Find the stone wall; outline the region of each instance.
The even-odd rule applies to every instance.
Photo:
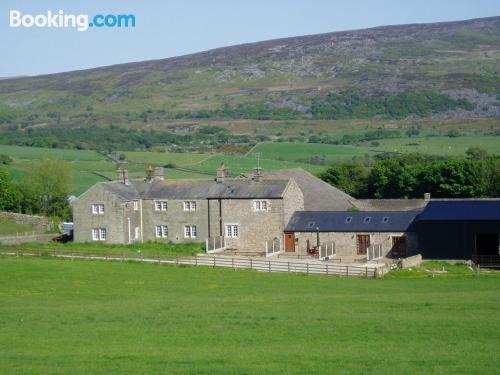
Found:
[[[0,219],[4,219],[12,221],[19,224],[31,225],[35,227],[34,231],[40,232],[44,232],[52,229],[52,222],[47,217],[32,215],[23,214],[10,212],[0,212]]]
[[[402,259],[401,262],[401,267],[402,269],[406,269],[415,267],[419,267],[422,263],[422,256],[419,254],[417,255]]]
[[[0,243],[5,244],[20,244],[28,242],[49,242],[58,235],[53,233],[51,234],[38,234],[31,234],[16,236],[6,236],[0,237]]]

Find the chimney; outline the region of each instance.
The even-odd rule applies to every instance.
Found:
[[[146,170],[146,177],[145,181],[149,183],[152,182],[152,181],[154,177],[154,170],[150,162]]]
[[[117,180],[126,185],[129,185],[128,172],[126,169],[122,169],[124,168],[120,165],[119,165],[116,170],[117,176]]]
[[[431,199],[431,193],[424,193],[424,201],[430,201]]]
[[[259,166],[254,169],[254,173],[252,179],[252,180],[257,182],[261,180],[262,174],[262,168]]]
[[[219,168],[218,170],[217,168],[216,182],[219,183],[223,183],[225,178],[227,174],[224,164],[223,162]]]
[[[164,168],[161,166],[156,166],[154,169],[154,179],[160,180],[164,180]]]

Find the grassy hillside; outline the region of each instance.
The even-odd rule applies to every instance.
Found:
[[[330,373],[339,372],[353,374],[386,373],[492,374],[497,372],[496,356],[499,340],[499,277],[497,273],[475,275],[463,268],[433,278],[430,272],[405,272],[380,280],[321,277],[140,264],[38,259],[1,258],[0,263],[0,373],[73,374],[121,373],[277,374]]]
[[[394,26],[289,38],[223,48],[181,57],[119,65],[82,71],[0,81],[0,139],[2,143],[54,147],[106,148],[136,150],[168,145],[193,146],[207,145],[207,138],[198,133],[200,127],[217,124],[230,132],[232,136],[218,139],[217,144],[259,142],[258,135],[269,133],[259,125],[270,128],[311,126],[316,133],[326,122],[336,129],[339,120],[348,121],[366,119],[370,124],[396,120],[417,123],[423,119],[437,122],[448,120],[466,120],[473,124],[479,118],[500,118],[500,17],[459,22]],[[107,129],[103,134],[85,131],[91,125]],[[240,123],[251,121],[251,127],[242,133]],[[302,130],[291,132],[297,137]],[[149,136],[152,130],[164,135],[154,134]]]

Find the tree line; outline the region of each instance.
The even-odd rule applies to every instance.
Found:
[[[22,177],[18,179],[14,179],[10,170],[6,165],[0,165],[0,211],[7,211],[31,214],[37,214],[52,217],[61,220],[69,220],[72,216],[70,205],[68,200],[71,190],[71,171],[69,163],[58,160],[43,160],[31,162],[27,168]]]
[[[464,157],[440,157],[417,154],[411,154],[395,156],[386,154],[381,156],[376,161],[353,161],[341,163],[333,166],[320,175],[323,180],[357,198],[373,198],[377,199],[404,198],[422,198],[425,193],[429,193],[436,198],[463,198],[500,197],[500,157],[487,154],[484,150],[477,148],[470,148]]]

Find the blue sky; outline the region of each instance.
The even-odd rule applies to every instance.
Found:
[[[234,0],[187,0],[181,1],[141,0],[55,0],[51,1],[35,0],[2,0],[0,4],[0,37],[2,52],[0,60],[0,77],[41,74],[82,69],[127,62],[170,57],[230,45],[283,37],[362,28],[394,24],[448,21],[500,15],[500,0],[422,0],[418,1],[390,0],[351,0],[345,1],[329,0],[252,0],[247,2]],[[61,9],[66,13],[85,14],[134,14],[138,23],[134,29],[93,29],[87,32],[80,32],[70,29],[9,28],[9,10],[18,10],[25,14],[46,14],[49,9],[56,12]]]

